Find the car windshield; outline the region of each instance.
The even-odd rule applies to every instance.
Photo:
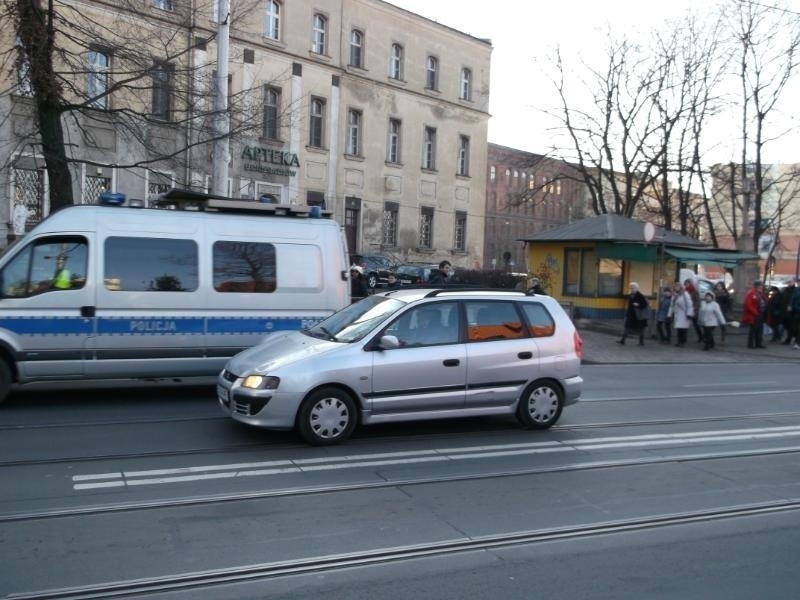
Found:
[[[370,296],[337,312],[313,327],[304,331],[308,335],[337,342],[348,343],[359,340],[371,331],[377,323],[401,309],[406,304],[396,299],[380,296]]]

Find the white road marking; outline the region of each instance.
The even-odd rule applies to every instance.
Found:
[[[239,463],[97,474],[76,475],[72,477],[74,490],[87,490],[113,487],[159,485],[163,484],[313,472],[465,460],[563,452],[624,448],[656,447],[674,444],[694,444],[764,440],[800,436],[800,425],[673,433],[659,433],[630,436],[614,436],[542,442],[472,446],[399,452],[305,459]]]

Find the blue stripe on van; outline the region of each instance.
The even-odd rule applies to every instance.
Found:
[[[174,317],[152,318],[110,317],[103,317],[98,319],[97,328],[98,335],[189,335],[204,334],[205,317]]]
[[[93,319],[80,317],[6,317],[0,319],[0,327],[21,335],[91,335],[93,330]]]
[[[0,317],[0,327],[13,332],[18,335],[79,335],[88,336],[95,335],[94,328],[96,323],[96,335],[126,336],[167,335],[201,335],[205,333],[216,335],[235,335],[264,334],[275,331],[297,330],[319,322],[323,319],[317,316],[301,317],[278,317],[270,318],[248,317],[213,318],[195,317],[134,318],[126,317],[107,317],[97,318],[71,317],[20,317]]]

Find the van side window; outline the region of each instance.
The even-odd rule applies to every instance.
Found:
[[[198,248],[195,241],[180,239],[131,237],[108,237],[105,242],[104,284],[107,290],[114,291],[182,292],[195,291],[198,287]]]
[[[555,323],[552,317],[542,304],[530,302],[521,303],[528,323],[528,329],[532,337],[546,337],[554,335],[555,331]]]
[[[519,315],[512,302],[486,302],[472,301],[466,303],[468,327],[468,341],[482,341],[523,338],[527,336]]]
[[[230,241],[218,241],[213,244],[213,263],[214,289],[219,292],[248,293],[273,293],[276,289],[276,252],[273,244],[265,243]]]
[[[9,298],[21,298],[52,291],[73,290],[83,288],[86,282],[88,255],[88,244],[86,238],[70,236],[64,237],[40,239],[22,249],[5,267],[0,275],[2,283],[2,296]]]

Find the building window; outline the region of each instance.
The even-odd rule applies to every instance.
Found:
[[[101,193],[111,190],[111,178],[100,175],[86,175],[84,181],[84,187],[82,200],[82,204],[97,204]]]
[[[279,139],[280,133],[280,90],[265,85],[264,90],[263,123],[263,136],[268,139],[275,140]]]
[[[310,106],[309,144],[310,147],[321,148],[324,146],[324,133],[325,111],[325,100],[320,98],[312,98]]]
[[[461,72],[460,98],[464,100],[472,100],[472,74],[471,70],[467,68],[463,68]]]
[[[433,245],[433,227],[434,209],[431,207],[420,207],[420,214],[419,237],[419,247],[423,249],[432,249]]]
[[[400,147],[401,139],[401,121],[397,119],[389,119],[389,125],[387,145],[387,162],[392,163],[400,163],[401,161]]]
[[[30,64],[28,56],[24,52],[21,47],[18,46],[18,52],[16,69],[17,79],[17,94],[22,97],[33,97],[33,90],[30,75]]]
[[[466,247],[466,236],[467,214],[466,212],[456,211],[455,216],[454,243],[454,249],[457,251],[465,251]]]
[[[494,183],[496,180],[496,168],[494,165],[490,166],[490,182]]]
[[[280,4],[274,0],[265,0],[265,15],[264,36],[271,39],[276,40],[280,40]]]
[[[388,247],[395,247],[397,243],[398,217],[398,212],[399,208],[397,203],[386,202],[384,207],[382,233],[382,245]]]
[[[152,117],[163,120],[169,120],[171,116],[172,102],[172,66],[167,63],[156,63],[153,67],[151,72],[152,82]]]
[[[108,75],[110,60],[109,55],[100,51],[93,50],[88,53],[87,93],[89,104],[92,108],[106,109],[109,107],[108,96],[106,93],[108,90]]]
[[[470,140],[468,136],[461,135],[459,138],[459,144],[458,163],[457,174],[463,176],[469,176]]]
[[[400,81],[403,77],[403,53],[404,55],[403,47],[399,44],[394,43],[391,48],[389,77]]]
[[[322,14],[315,14],[313,18],[312,27],[312,52],[322,55],[326,53],[327,20]]]
[[[424,133],[423,154],[423,168],[430,170],[435,170],[436,166],[436,129],[432,127],[425,127]]]
[[[433,56],[428,56],[426,60],[426,89],[433,90],[438,90],[438,59]]]
[[[347,133],[346,153],[353,156],[360,156],[361,152],[362,118],[362,114],[360,110],[348,109]]]
[[[350,60],[349,65],[358,68],[363,68],[363,54],[364,36],[362,32],[356,29],[351,30],[350,43]]]
[[[511,173],[510,169],[506,169],[505,172],[505,182],[506,186],[509,186],[511,181]]]
[[[173,0],[153,0],[152,4],[154,8],[155,8],[167,11],[173,11]]]

